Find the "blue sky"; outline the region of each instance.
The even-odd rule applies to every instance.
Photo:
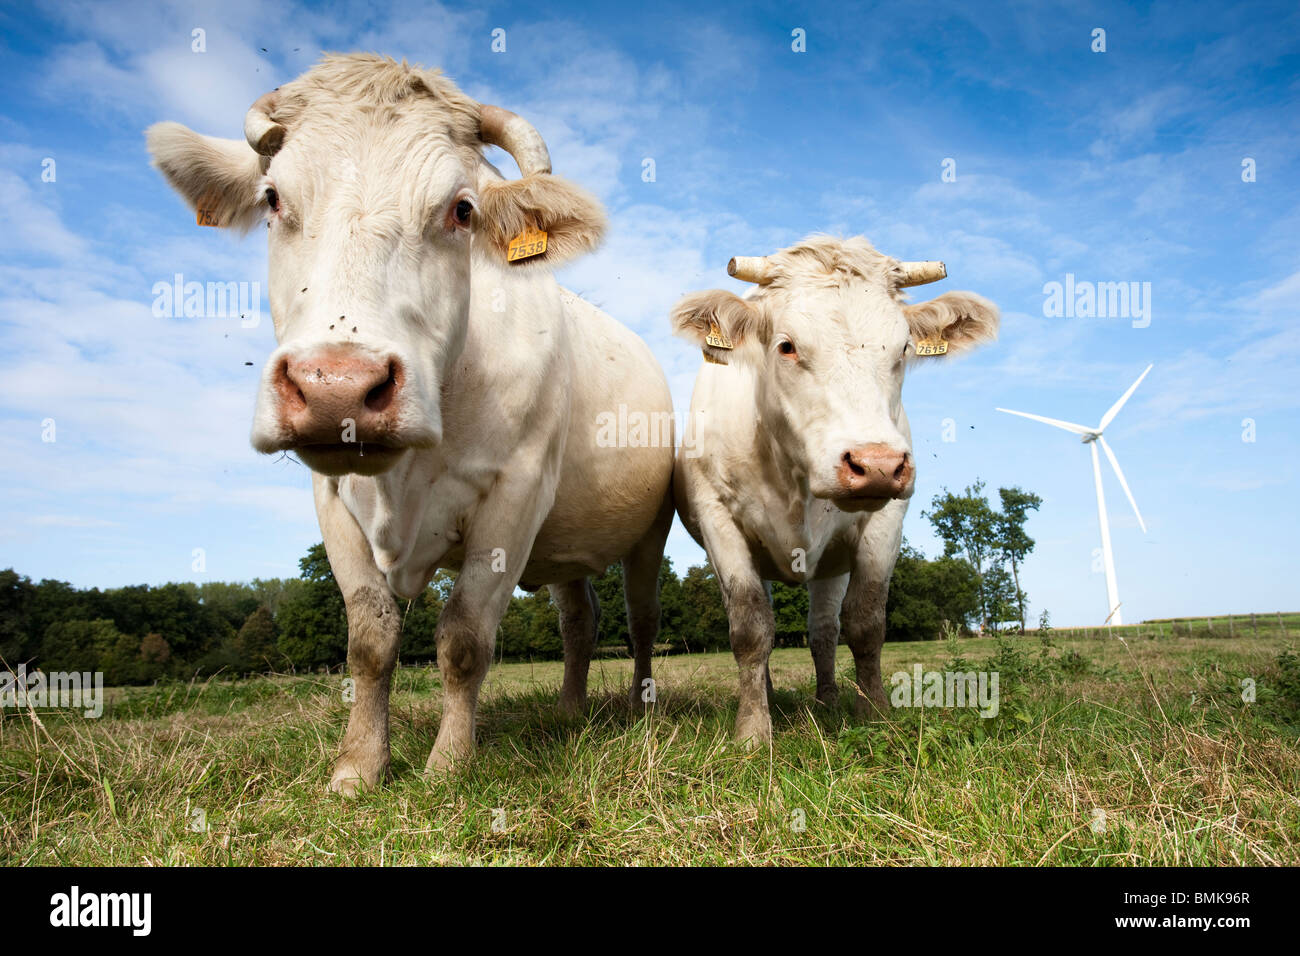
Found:
[[[668,334],[667,312],[679,294],[707,287],[742,288],[724,275],[730,255],[769,253],[813,232],[868,236],[881,251],[906,259],[944,258],[951,278],[914,296],[966,288],[993,299],[1004,312],[1000,342],[968,358],[912,371],[904,391],[920,471],[906,536],[932,556],[939,548],[920,512],[942,487],[1021,485],[1045,498],[1028,528],[1039,543],[1023,574],[1034,617],[1046,607],[1057,625],[1097,623],[1105,614],[1104,578],[1092,568],[1100,538],[1087,449],[1069,434],[994,412],[999,405],[1092,425],[1149,362],[1156,367],[1107,433],[1149,526],[1144,536],[1109,471],[1104,475],[1125,618],[1300,608],[1296,584],[1300,256],[1300,18],[1295,4],[877,4],[399,4],[391,7],[236,0],[216,4],[60,3],[0,5],[0,491],[0,565],[85,586],[293,575],[304,548],[319,538],[303,466],[256,455],[247,444],[256,378],[274,344],[268,314],[251,330],[234,318],[155,318],[152,287],[180,272],[189,280],[266,282],[265,240],[201,229],[148,164],[141,131],[153,121],[176,119],[208,134],[240,137],[243,114],[258,94],[305,71],[322,50],[371,50],[445,69],[469,94],[525,114],[547,138],[556,170],[595,191],[610,211],[611,233],[600,252],[566,267],[559,279],[641,333],[665,366],[681,414],[701,356]],[[1044,286],[1069,274],[1082,281],[1151,283],[1151,320],[1045,316]],[[678,524],[668,546],[679,569],[704,557]],[[206,53],[191,51],[193,29],[205,30]],[[494,29],[505,29],[506,52],[491,52]],[[793,30],[805,31],[806,52],[792,51]],[[1093,52],[1095,28],[1105,29],[1106,52]],[[642,181],[645,158],[655,159],[655,181]],[[204,551],[206,571],[193,571],[194,548]]]

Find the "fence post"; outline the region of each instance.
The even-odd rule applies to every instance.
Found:
[[[1251,624],[1254,636],[1258,637],[1258,625],[1256,615],[1253,611],[1250,616],[1251,618]]]
[[[1233,618],[1231,614],[1228,615],[1229,630],[1230,632],[1230,638],[1236,637],[1235,636],[1233,625]]]
[[[1277,614],[1279,625],[1282,632],[1282,635],[1284,639],[1288,637],[1288,635],[1284,621],[1280,610]]]

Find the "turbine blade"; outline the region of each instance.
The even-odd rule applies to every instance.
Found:
[[[1102,431],[1111,423],[1123,406],[1153,367],[1150,363],[1144,371],[1133,384],[1107,412],[1103,417],[1097,429],[1098,433]]]
[[[1146,534],[1146,527],[1137,505],[1115,455],[1102,436],[1098,439],[1132,507],[1142,529]]]
[[[1093,433],[1094,429],[1083,426],[1054,419],[998,407],[998,411],[1027,418],[1054,426],[1077,434],[1084,435]]]
[[[1115,623],[1121,623],[1122,618],[1119,612],[1120,603],[1118,593],[1104,492],[1097,448],[1097,442],[1090,442],[1090,446],[1092,470],[1095,482],[1107,593],[1108,610],[1107,621],[1114,619]]]

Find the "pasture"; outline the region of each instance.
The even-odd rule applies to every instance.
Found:
[[[624,697],[631,662],[605,658],[592,662],[592,699],[584,720],[562,721],[555,704],[562,663],[494,664],[483,688],[476,760],[458,774],[429,778],[421,773],[440,718],[440,679],[435,668],[401,668],[395,680],[392,710],[393,773],[383,788],[348,802],[324,790],[347,713],[339,674],[285,675],[116,690],[102,719],[8,712],[0,722],[0,863],[30,865],[422,865],[426,864],[731,865],[1267,865],[1300,864],[1300,662],[1282,633],[1153,637],[1125,628],[1126,640],[1028,636],[885,644],[884,675],[912,668],[998,670],[1001,708],[994,719],[958,709],[896,709],[889,721],[863,722],[850,715],[852,660],[839,648],[840,709],[818,709],[807,649],[779,649],[773,653],[775,746],[747,752],[731,744],[736,672],[730,653],[656,657],[659,700],[648,717],[632,717]],[[1255,680],[1256,700],[1244,702],[1241,681]]]

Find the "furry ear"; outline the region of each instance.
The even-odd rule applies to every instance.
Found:
[[[554,266],[595,248],[602,238],[606,227],[606,218],[599,201],[578,186],[552,174],[538,173],[515,180],[493,180],[483,183],[479,189],[479,205],[474,223],[490,247],[506,260],[509,242],[529,228],[547,232],[547,248],[543,254],[516,261],[521,265],[538,264]]]
[[[904,306],[903,310],[910,327],[913,342],[942,340],[947,343],[946,355],[968,351],[979,344],[995,340],[999,325],[999,310],[993,303],[972,292],[954,291],[925,302]]]
[[[247,230],[261,220],[263,209],[257,189],[264,172],[262,158],[243,140],[231,140],[203,136],[178,123],[166,122],[153,125],[146,132],[147,145],[155,166],[192,209],[205,213],[211,225]]]
[[[706,357],[720,364],[726,364],[734,349],[749,341],[762,338],[762,313],[759,307],[727,291],[719,289],[689,294],[678,302],[671,313],[671,323],[675,334],[700,346]]]

